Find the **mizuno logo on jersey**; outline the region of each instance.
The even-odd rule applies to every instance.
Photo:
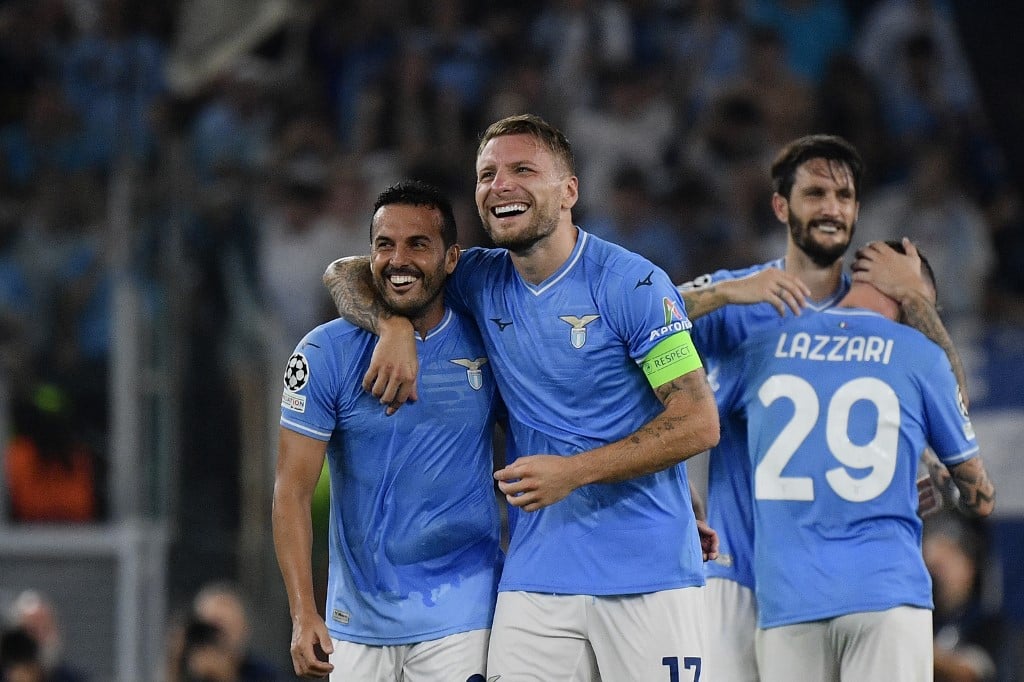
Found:
[[[491,318],[489,319],[497,325],[500,332],[503,332],[505,328],[513,324],[512,320],[507,322],[503,321],[499,318]]]
[[[652,280],[653,270],[644,278],[646,279],[638,280],[634,288],[636,289],[642,286],[653,286]]]
[[[592,314],[579,317],[570,315],[560,316],[559,319],[572,326],[570,333],[570,342],[573,347],[579,349],[585,345],[587,337],[586,326],[601,316],[596,314]]]
[[[470,386],[475,390],[480,390],[483,385],[483,379],[480,367],[488,362],[488,358],[482,357],[471,360],[462,358],[450,360],[453,363],[467,368],[467,380]]]

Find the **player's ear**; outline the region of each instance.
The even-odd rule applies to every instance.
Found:
[[[564,209],[570,209],[574,207],[577,202],[579,196],[578,187],[578,178],[575,176],[569,176],[563,188],[563,194],[561,206]]]
[[[446,274],[451,274],[455,268],[461,255],[461,247],[457,244],[453,244],[448,247],[445,256],[445,270]]]
[[[789,220],[789,210],[788,199],[777,192],[772,195],[771,203],[773,211],[777,219],[784,224],[788,224]]]

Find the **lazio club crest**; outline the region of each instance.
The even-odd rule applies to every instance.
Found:
[[[587,334],[586,325],[587,325],[600,317],[600,315],[593,314],[580,317],[570,315],[560,316],[559,319],[572,326],[570,333],[570,342],[573,347],[579,349],[586,343]]]
[[[450,360],[453,363],[467,368],[467,380],[470,386],[475,390],[480,390],[483,385],[482,372],[480,368],[489,361],[485,356],[474,360],[461,358]]]

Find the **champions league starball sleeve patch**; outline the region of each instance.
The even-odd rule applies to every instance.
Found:
[[[282,400],[282,407],[301,413],[305,413],[306,397],[296,393],[307,385],[310,375],[308,361],[302,353],[295,352],[288,361],[283,376],[284,390]]]

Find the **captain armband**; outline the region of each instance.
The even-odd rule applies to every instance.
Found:
[[[650,352],[642,363],[642,369],[652,387],[656,388],[698,368],[702,367],[702,363],[689,333],[684,331],[674,334],[658,343]]]

